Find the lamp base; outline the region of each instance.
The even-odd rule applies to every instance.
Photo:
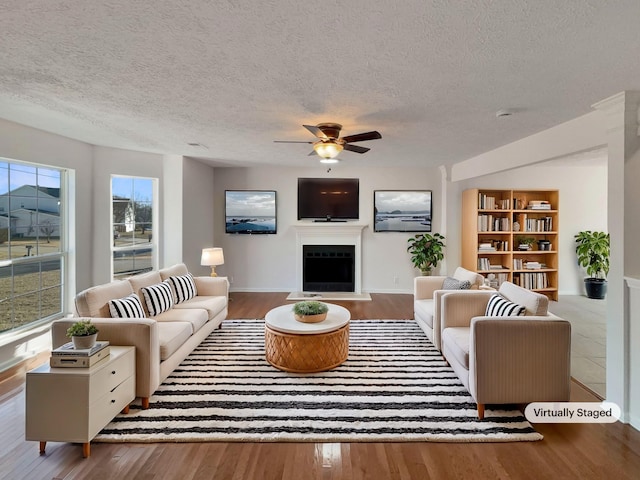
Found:
[[[211,266],[211,272],[210,276],[212,277],[216,277],[218,276],[216,272],[215,271],[215,266]]]

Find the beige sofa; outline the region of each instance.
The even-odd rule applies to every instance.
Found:
[[[414,318],[419,325],[433,344],[439,351],[441,350],[440,333],[440,300],[443,294],[452,290],[443,290],[443,286],[446,276],[419,276],[414,279]],[[459,281],[469,281],[471,285],[471,290],[477,290],[483,285],[484,277],[477,273],[458,267],[455,271],[452,277]]]
[[[554,315],[548,311],[548,300],[546,296],[527,290],[509,282],[503,282],[498,291],[504,298],[525,308],[524,316],[485,316],[487,304],[495,292],[485,291],[473,293],[462,291],[449,292],[443,295],[441,307],[442,353],[477,403],[479,418],[483,418],[485,404],[525,404],[533,402],[560,402],[569,400],[570,385],[571,327],[569,322]]]
[[[140,288],[158,284],[172,276],[186,275],[189,271],[183,263],[171,267],[134,276],[127,279],[89,288],[76,296],[76,308],[78,317],[91,320],[99,329],[98,340],[109,340],[111,345],[130,345],[136,347],[136,396],[141,397],[143,408],[148,408],[149,398],[158,387],[192,350],[202,342],[227,317],[228,283],[226,277],[194,277],[197,295],[154,317],[149,317],[145,301]],[[145,311],[146,318],[111,318],[109,301],[126,297],[134,293],[138,294]],[[52,343],[55,348],[67,342],[66,329],[79,318],[70,318],[52,322]]]

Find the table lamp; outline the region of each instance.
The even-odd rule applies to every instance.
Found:
[[[217,277],[217,273],[215,271],[215,266],[224,264],[224,260],[223,249],[218,247],[212,248],[206,248],[202,250],[201,261],[201,265],[211,267],[211,277]]]

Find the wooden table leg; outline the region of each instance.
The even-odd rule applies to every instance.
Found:
[[[40,455],[44,455],[45,453],[46,443],[48,442],[44,441],[40,441],[42,442],[39,442],[39,451]]]
[[[83,458],[86,458],[90,456],[90,442],[87,442],[82,444],[82,448],[83,452],[82,451]]]

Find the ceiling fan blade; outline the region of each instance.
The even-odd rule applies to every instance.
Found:
[[[341,139],[348,143],[364,141],[378,139],[382,138],[380,133],[376,131],[367,132],[358,134],[356,134],[343,137]]]
[[[314,150],[313,150],[307,155],[310,156],[317,155],[317,152]]]
[[[322,139],[326,139],[329,138],[321,129],[316,126],[304,125],[302,126],[304,127],[317,137]]]
[[[371,149],[369,148],[364,147],[348,144],[344,144],[343,148],[346,150],[362,154],[367,152]]]
[[[277,140],[273,142],[276,143],[299,143],[308,144],[312,144],[315,142],[309,141],[277,141]]]

